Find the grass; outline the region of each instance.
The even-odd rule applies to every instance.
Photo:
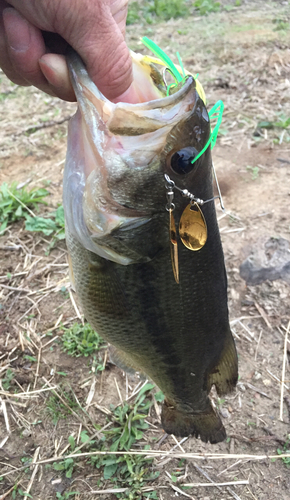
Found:
[[[46,404],[46,411],[51,418],[54,425],[61,419],[66,419],[71,413],[70,408],[73,410],[79,407],[75,400],[67,390],[63,390],[61,394],[62,399],[65,401],[69,408],[61,402],[57,395],[53,393],[48,397]]]
[[[246,166],[248,172],[249,171],[251,174],[251,180],[257,180],[259,176],[259,172],[260,170],[258,166],[254,167],[250,166]]]
[[[91,457],[90,461],[94,466],[102,471],[103,478],[100,482],[100,488],[103,481],[111,480],[115,488],[126,487],[127,491],[123,493],[116,493],[117,498],[132,500],[138,500],[144,497],[147,498],[158,499],[156,491],[148,492],[141,491],[149,482],[154,480],[158,477],[159,473],[152,470],[152,459],[141,456],[117,455],[110,455],[108,456],[95,456]],[[131,449],[137,441],[141,440],[148,425],[145,421],[152,403],[148,396],[154,385],[147,383],[141,390],[132,404],[125,403],[122,405],[112,409],[112,415],[110,419],[115,426],[103,431],[104,437],[101,443],[97,443],[97,448],[103,451],[119,451]],[[145,447],[144,449],[150,449],[150,446]],[[94,451],[94,444],[91,450]]]
[[[278,128],[286,130],[286,129],[290,128],[290,117],[285,115],[284,113],[280,113],[279,115],[278,113],[278,120],[274,121],[263,120],[263,121],[258,122],[257,127],[257,128],[270,129]]]
[[[7,370],[4,378],[2,378],[2,385],[4,390],[7,391],[10,389],[12,380],[14,379],[14,375],[15,375],[13,371],[9,367]]]
[[[49,193],[45,188],[35,188],[27,191],[26,187],[17,188],[17,183],[15,182],[9,186],[7,183],[3,183],[0,187],[0,235],[4,232],[8,225],[19,220],[29,214],[30,210],[38,208],[39,204],[46,204],[44,199]]]
[[[65,227],[64,210],[62,205],[57,208],[57,209],[52,218],[37,217],[33,217],[28,214],[25,215],[26,220],[25,224],[25,228],[27,231],[38,232],[42,232],[46,236],[52,236],[52,239],[47,250],[47,253],[52,248],[57,241],[65,239]]]
[[[103,458],[102,463],[104,466],[104,479],[111,479],[112,483],[115,483],[116,488],[124,487],[128,490],[123,493],[116,493],[117,498],[132,500],[138,500],[145,497],[145,498],[158,499],[157,495],[155,491],[145,493],[142,490],[149,482],[154,481],[159,476],[159,472],[153,472],[151,469],[153,459],[147,459],[141,456],[130,456],[126,455],[122,456],[115,456],[113,455]]]
[[[277,450],[277,454],[280,455],[288,453],[290,453],[290,444],[289,446],[290,440],[290,434],[289,434],[287,439],[283,447],[283,449],[278,448]],[[286,467],[290,468],[290,457],[282,457],[282,460]]]
[[[214,0],[196,0],[193,4],[196,9],[200,15],[207,15],[208,13],[215,12],[219,11],[221,8],[221,3]]]
[[[290,24],[287,18],[283,19],[276,18],[278,19],[273,19],[273,24],[275,24],[274,31],[288,31],[290,28]]]
[[[150,425],[145,421],[152,403],[152,398],[148,398],[150,391],[154,388],[153,384],[147,383],[141,389],[133,402],[125,402],[117,407],[111,406],[111,413],[108,419],[111,426],[107,429],[103,429],[101,440],[91,440],[86,430],[80,433],[80,441],[90,451],[105,451],[116,452],[129,450],[144,437],[144,433]],[[158,477],[159,472],[152,470],[153,458],[147,458],[143,456],[113,455],[92,456],[88,459],[87,463],[97,468],[101,474],[98,483],[98,488],[125,488],[124,492],[114,494],[123,500],[138,500],[145,498],[158,499],[156,491],[143,491]],[[71,328],[65,329],[62,338],[63,347],[71,356],[89,356],[101,347],[103,341],[95,331],[87,324],[75,323]],[[47,400],[47,408],[54,424],[61,418],[67,418],[70,412],[53,393]],[[80,461],[77,457],[75,458],[65,458],[61,462],[53,462],[53,469],[61,473],[68,479],[72,479]],[[61,395],[69,406],[73,408],[77,406],[67,391],[63,391]],[[67,439],[72,453],[78,453],[75,439],[72,435]],[[63,500],[77,494],[73,491],[67,493],[59,494],[59,500]],[[104,368],[98,361],[94,355],[94,370]],[[164,397],[160,391],[155,394],[155,400],[161,402]],[[111,483],[108,487],[107,480]]]
[[[149,409],[151,405],[150,401],[146,400],[146,396],[147,392],[154,388],[154,385],[148,383],[143,388],[138,395],[133,406],[127,403],[114,409],[113,414],[113,419],[115,426],[106,431],[104,431],[105,435],[111,439],[112,443],[110,447],[110,451],[114,451],[129,450],[136,441],[143,438],[143,431],[148,429],[148,424],[144,421],[148,414]]]
[[[63,330],[64,332],[61,338],[62,346],[64,351],[70,355],[76,357],[83,356],[87,357],[90,355],[95,353],[104,343],[104,342],[97,332],[94,331],[91,326],[87,322],[83,325],[80,323],[74,323],[72,327]]]
[[[166,21],[172,18],[187,17],[189,14],[189,10],[187,2],[183,0],[171,0],[170,2],[166,0],[151,0],[151,1],[140,4],[136,1],[129,4],[127,19],[127,25],[134,24],[138,22],[145,22],[149,24],[160,21]]]
[[[122,406],[111,407],[111,413],[108,418],[112,425],[109,429],[103,431],[101,440],[92,440],[84,429],[80,434],[80,442],[89,452],[100,451],[124,451],[130,448],[144,437],[144,432],[148,427],[146,421],[153,399],[148,397],[154,385],[148,383],[140,390],[133,403],[124,402]],[[98,469],[100,474],[97,484],[99,489],[106,488],[126,488],[124,492],[116,493],[116,497],[125,500],[138,500],[145,498],[158,499],[156,491],[143,491],[150,483],[156,479],[160,473],[152,470],[153,458],[147,458],[143,456],[117,455],[94,455],[87,459],[87,463]],[[66,458],[62,461],[53,463],[53,469],[62,473],[66,478],[71,479],[79,464],[78,457]],[[68,439],[70,453],[79,453],[75,439],[72,434]],[[139,446],[140,449],[150,449],[150,445],[144,448]],[[64,496],[59,499],[69,498]]]
[[[34,188],[28,191],[26,187],[18,188],[16,182],[10,185],[3,183],[0,187],[0,235],[3,234],[9,225],[24,218],[25,220],[25,230],[35,232],[41,232],[46,236],[53,236],[47,250],[48,252],[54,245],[56,241],[65,239],[65,228],[64,211],[63,206],[59,206],[56,211],[52,214],[52,218],[36,216],[33,211],[38,210],[40,204],[48,205],[43,199],[51,193],[44,188]]]
[[[227,11],[229,11],[236,7],[241,6],[242,2],[241,0],[237,0],[233,3],[235,4],[223,5],[218,1],[214,0],[196,0],[192,2],[184,0],[149,0],[151,1],[139,3],[137,0],[129,4],[127,20],[127,25],[143,22],[142,23],[152,24],[157,22],[166,21],[170,19],[185,18],[192,14],[206,15],[212,12],[219,12],[222,8]],[[286,29],[285,23],[283,24],[280,23],[278,29]]]
[[[16,485],[16,486],[13,490],[11,496],[13,500],[17,499],[19,496],[25,498],[33,498],[32,495],[29,494],[24,492],[21,488]]]
[[[63,496],[61,493],[57,492],[56,494],[56,498],[59,500],[67,500],[72,496],[74,496],[80,494],[76,491],[71,491],[73,492],[64,492]]]
[[[73,458],[68,458],[63,461],[54,463],[53,466],[54,470],[59,471],[64,471],[65,473],[65,477],[70,479],[72,476],[74,470],[75,464],[75,462]]]

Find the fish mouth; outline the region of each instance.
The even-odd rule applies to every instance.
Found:
[[[136,136],[154,132],[165,127],[171,127],[180,120],[181,116],[191,112],[196,100],[196,85],[193,76],[188,76],[183,86],[176,92],[171,95],[166,96],[166,87],[156,83],[156,72],[162,78],[157,69],[147,62],[143,61],[144,57],[131,51],[133,67],[134,87],[136,91],[143,86],[143,90],[139,94],[140,102],[135,104],[119,102],[114,104],[104,96],[90,78],[83,62],[76,52],[72,50],[67,57],[72,82],[82,116],[91,128],[91,114],[93,110],[99,125],[103,125],[109,133],[119,136]]]
[[[160,174],[160,157],[164,149],[168,135],[173,127],[190,116],[198,98],[195,81],[192,76],[188,76],[181,88],[171,95],[167,96],[165,86],[161,84],[162,77],[157,69],[144,60],[143,56],[132,53],[134,84],[142,89],[140,93],[140,103],[135,104],[125,103],[113,103],[104,96],[90,78],[83,62],[76,52],[71,50],[67,56],[67,60],[71,79],[78,103],[78,110],[70,125],[70,136],[64,182],[64,205],[66,205],[67,218],[70,229],[87,248],[104,257],[117,261],[117,259],[100,250],[101,240],[112,233],[115,229],[140,223],[145,224],[152,217],[152,207],[131,204],[130,180],[137,175],[142,189],[142,183],[153,169],[158,169]]]
[[[165,145],[167,136],[173,127],[182,120],[186,120],[190,115],[199,96],[196,90],[196,82],[192,76],[187,77],[183,86],[172,95],[166,96],[166,88],[160,85],[161,75],[155,66],[146,62],[146,58],[131,51],[134,81],[135,86],[144,87],[140,97],[142,102],[134,104],[120,102],[114,103],[108,100],[99,90],[90,78],[83,62],[77,53],[72,50],[68,56],[68,64],[81,118],[81,126],[87,143],[93,155],[84,162],[85,175],[86,179],[91,175],[93,170],[100,170],[102,179],[107,179],[110,174],[110,167],[114,163],[120,167],[121,163],[130,169],[139,170],[145,168],[152,163],[153,159],[162,152]],[[155,84],[159,74],[159,85]],[[103,184],[103,193],[107,190]]]

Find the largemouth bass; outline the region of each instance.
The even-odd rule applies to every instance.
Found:
[[[146,373],[166,395],[162,410],[162,426],[166,432],[178,436],[194,435],[206,442],[217,443],[226,437],[225,429],[209,398],[210,389],[214,384],[219,396],[233,389],[237,380],[237,355],[229,324],[227,302],[227,282],[223,254],[213,200],[203,205],[201,218],[207,226],[207,240],[200,250],[192,251],[181,243],[177,230],[175,243],[169,233],[169,213],[173,233],[189,204],[189,198],[180,194],[192,193],[202,200],[211,200],[213,196],[211,151],[209,147],[194,164],[191,160],[203,149],[210,136],[210,123],[205,104],[197,92],[195,78],[188,76],[172,95],[167,96],[162,77],[157,68],[140,55],[132,54],[135,85],[140,91],[140,104],[112,103],[103,96],[91,80],[80,58],[74,52],[68,58],[71,77],[78,103],[78,111],[69,124],[68,147],[64,179],[64,204],[66,223],[66,236],[75,289],[86,318],[101,336],[114,346],[114,356],[121,367]],[[172,258],[177,260],[179,284],[172,270]],[[170,198],[168,207],[168,193],[173,182],[179,189]],[[178,256],[172,256],[172,243],[178,247]]]

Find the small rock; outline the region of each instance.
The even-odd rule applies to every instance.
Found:
[[[234,300],[239,300],[240,296],[239,292],[237,291],[233,288],[230,289],[231,298]]]
[[[220,408],[220,414],[221,414],[223,418],[228,418],[230,417],[230,413],[229,413],[228,409],[224,408]]]
[[[256,285],[268,280],[272,281],[281,279],[290,285],[290,257],[289,253],[290,247],[290,243],[288,240],[281,238],[271,238],[266,241],[258,241],[252,250],[252,254],[240,265],[240,276],[245,280],[248,285]]]
[[[271,386],[272,384],[271,380],[267,379],[264,379],[263,382],[263,384],[267,387]]]
[[[29,437],[31,435],[31,431],[29,429],[25,428],[22,432],[22,436],[27,437]]]

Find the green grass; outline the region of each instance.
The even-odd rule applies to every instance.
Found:
[[[14,90],[4,92],[0,92],[0,102],[4,101],[6,99],[12,99],[17,97],[16,89]]]
[[[59,206],[53,215],[53,218],[33,217],[28,214],[25,215],[26,220],[25,224],[25,228],[27,231],[38,232],[42,232],[46,236],[52,236],[52,239],[48,249],[49,249],[54,245],[56,241],[65,239],[65,226],[64,211],[63,206]]]
[[[275,24],[274,31],[289,31],[290,27],[290,24],[287,18],[281,19],[277,18],[272,20],[273,24]]]
[[[277,454],[279,455],[286,454],[290,453],[290,444],[289,446],[290,440],[290,435],[288,435],[288,437],[283,447],[283,449],[278,448],[277,450]],[[286,467],[290,468],[290,457],[283,457],[281,458]]]
[[[286,115],[283,112],[278,114],[278,120],[275,121],[263,120],[259,122],[258,121],[257,128],[268,129],[280,128],[281,129],[290,129],[290,117]]]
[[[144,421],[148,414],[149,409],[151,405],[150,401],[146,400],[146,395],[150,390],[154,388],[154,385],[147,383],[139,393],[133,405],[126,403],[113,409],[113,419],[115,426],[104,432],[105,435],[111,439],[110,451],[114,451],[129,450],[136,441],[143,438],[144,430],[148,429],[148,424]]]
[[[38,208],[40,204],[48,204],[43,200],[49,193],[45,188],[36,188],[28,190],[24,187],[17,189],[17,183],[15,182],[9,186],[7,183],[3,183],[0,187],[0,235],[4,232],[8,225],[21,219],[28,215],[29,215],[29,209],[34,210]]]
[[[75,491],[71,491],[73,492],[64,492],[64,494],[62,494],[58,492],[56,494],[56,498],[59,500],[67,500],[71,497],[77,495],[79,495],[79,492]]]
[[[74,470],[75,464],[75,462],[73,458],[68,458],[61,462],[55,462],[53,465],[54,470],[58,471],[62,471],[65,472],[65,476],[70,479],[72,476]]]
[[[13,490],[11,496],[13,500],[18,500],[16,499],[20,497],[25,498],[33,498],[31,494],[25,493],[16,483],[16,485]]]
[[[196,0],[192,2],[185,0],[148,0],[150,1],[139,3],[137,0],[129,4],[127,19],[127,25],[138,23],[143,23],[152,24],[157,22],[166,21],[170,19],[182,18],[186,18],[191,14],[206,15],[213,12],[218,12],[222,10],[229,11],[242,5],[242,0],[237,0],[233,3],[224,5],[220,2],[215,0]],[[287,29],[280,23],[282,27],[276,29]]]
[[[155,387],[148,382],[140,391],[132,403],[124,402],[122,406],[111,407],[111,413],[108,419],[112,424],[110,428],[102,432],[102,438],[92,440],[85,429],[80,434],[80,441],[82,449],[78,450],[79,445],[71,434],[68,439],[69,447],[68,456],[64,456],[61,461],[55,461],[52,465],[53,469],[63,474],[66,478],[71,479],[79,466],[83,467],[83,457],[69,457],[70,454],[77,454],[85,451],[90,452],[124,451],[124,455],[93,455],[86,459],[86,463],[95,467],[101,472],[97,483],[98,489],[113,488],[126,488],[125,492],[114,494],[118,498],[125,500],[140,500],[144,498],[158,499],[157,494],[154,490],[149,492],[144,491],[160,474],[152,469],[153,459],[142,456],[132,456],[126,455],[125,451],[141,440],[148,425],[145,421],[152,403],[151,390]],[[56,497],[62,500],[68,498],[77,492],[71,492],[64,496]],[[151,449],[148,445],[144,447],[138,445],[138,449]],[[161,400],[161,393],[157,393],[157,400]],[[96,425],[96,428],[101,429],[101,425]]]
[[[59,206],[56,211],[52,214],[52,218],[37,216],[34,212],[39,209],[40,204],[48,205],[43,199],[51,193],[44,188],[36,188],[29,190],[25,187],[18,189],[16,181],[10,185],[3,183],[0,187],[0,236],[6,230],[7,226],[22,219],[25,219],[25,230],[35,232],[41,232],[46,236],[52,236],[48,251],[53,247],[56,241],[65,239],[65,228],[64,211],[63,206]]]
[[[4,390],[7,391],[10,389],[11,383],[13,379],[15,374],[14,373],[10,368],[8,368],[4,377],[3,379],[2,377],[2,385]]]
[[[196,0],[193,4],[194,6],[197,10],[200,15],[207,15],[208,13],[215,12],[219,11],[221,8],[221,3],[214,0]]]
[[[248,172],[249,171],[251,174],[251,178],[253,181],[258,179],[259,175],[259,172],[260,170],[258,166],[254,167],[250,166],[246,166]]]
[[[46,404],[46,411],[52,419],[54,425],[58,424],[56,423],[61,419],[65,419],[72,414],[69,408],[73,410],[79,407],[74,398],[67,390],[63,390],[61,393],[62,398],[69,407],[63,404],[56,394],[52,393],[48,398]]]
[[[63,350],[67,352],[70,355],[76,357],[83,356],[87,357],[96,352],[104,343],[102,339],[92,328],[87,322],[83,325],[80,323],[74,323],[72,327],[67,329],[65,328],[61,339]]]
[[[120,494],[116,493],[117,498],[132,500],[138,500],[144,497],[147,498],[158,499],[157,495],[155,491],[144,493],[142,489],[158,477],[159,473],[152,471],[152,467],[153,459],[148,459],[143,456],[130,456],[125,454],[119,455],[95,456],[91,457],[91,462],[97,468],[102,470],[103,477],[103,481],[110,480],[113,485],[117,488],[124,487],[128,488],[127,492]],[[112,409],[112,415],[110,418],[114,426],[108,429],[103,431],[104,437],[101,443],[97,443],[97,448],[101,451],[125,451],[131,448],[136,442],[141,440],[149,425],[144,421],[147,417],[152,401],[147,398],[154,385],[147,383],[141,390],[133,403],[127,403]],[[151,449],[147,446],[143,449]],[[91,451],[95,451],[93,446]]]
[[[150,24],[160,21],[166,21],[172,18],[187,17],[189,13],[188,3],[183,0],[151,0],[141,4],[135,1],[129,4],[127,19],[127,25],[134,24],[138,22],[143,22]]]

